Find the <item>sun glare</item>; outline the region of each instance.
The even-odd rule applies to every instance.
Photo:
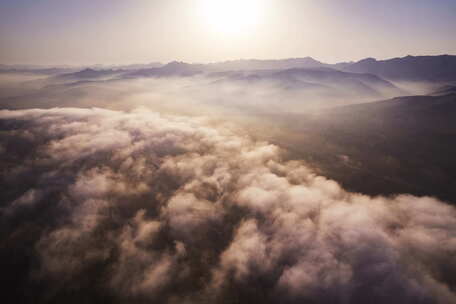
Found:
[[[202,0],[201,5],[201,13],[207,24],[212,30],[218,33],[229,34],[239,34],[252,29],[260,20],[263,9],[262,4],[260,0]]]

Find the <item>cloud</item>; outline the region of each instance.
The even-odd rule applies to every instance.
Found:
[[[250,302],[285,303],[453,303],[456,299],[456,209],[433,198],[404,195],[393,197],[371,197],[346,191],[333,181],[317,175],[302,162],[282,160],[280,149],[267,143],[254,141],[238,131],[202,119],[160,115],[144,110],[121,112],[98,109],[66,109],[0,111],[1,135],[1,233],[0,250],[9,281],[32,295],[35,302],[72,300],[96,302],[213,303]],[[25,301],[32,298],[12,293]]]

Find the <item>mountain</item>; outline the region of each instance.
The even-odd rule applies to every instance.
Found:
[[[193,76],[201,73],[205,71],[205,66],[201,64],[190,64],[182,62],[174,61],[160,67],[147,69],[143,69],[130,72],[124,74],[123,78],[151,77],[182,77]]]
[[[111,69],[105,70],[96,70],[89,68],[85,69],[77,72],[58,75],[56,78],[62,79],[81,80],[87,80],[92,79],[92,80],[109,77],[122,74],[125,71],[121,70],[115,70]]]
[[[325,83],[328,85],[337,86],[347,86],[347,89],[353,88],[368,91],[373,94],[377,93],[381,95],[379,92],[386,89],[397,91],[394,93],[401,93],[399,89],[392,83],[372,74],[360,73],[352,73],[344,72],[329,68],[305,69],[294,68],[273,73],[272,77],[285,80],[294,80],[298,79],[306,81]]]
[[[441,87],[436,90],[435,90],[430,94],[429,95],[439,96],[443,95],[454,94],[452,93],[456,94],[456,85],[446,85]]]
[[[66,67],[43,67],[33,66],[19,65],[15,66],[5,65],[0,65],[0,74],[11,74],[18,73],[16,74],[45,75],[50,76],[64,73],[68,73],[76,71],[78,69]]]
[[[439,56],[408,56],[401,58],[396,58],[385,60],[377,60],[373,58],[368,58],[349,65],[347,65],[342,68],[344,71],[360,73],[371,73],[387,79],[394,80],[419,81],[442,82],[456,80],[456,56],[448,55],[441,55]]]
[[[309,57],[269,60],[245,59],[211,63],[207,64],[192,64],[174,61],[164,65],[157,62],[146,64],[139,64],[112,66],[99,65],[91,66],[87,69],[101,71],[106,70],[124,71],[128,77],[156,77],[179,76],[190,76],[201,73],[236,71],[263,71],[297,69],[331,68],[337,70],[354,73],[371,74],[393,81],[416,81],[445,82],[456,81],[456,55],[440,55],[438,56],[409,56],[384,60],[377,60],[373,58],[368,58],[355,62],[343,62],[335,64],[326,64]],[[77,67],[61,66],[54,67],[42,66],[14,65],[0,65],[0,73],[38,73],[51,75],[56,74],[68,73],[77,71]]]
[[[328,96],[332,95],[337,96],[358,96],[374,98],[378,98],[402,95],[406,93],[390,82],[380,78],[376,75],[344,72],[329,68],[323,67],[318,68],[295,68],[283,70],[266,70],[250,71],[220,72],[210,74],[207,76],[217,78],[216,84],[231,83],[248,85],[263,84],[274,84],[283,89],[291,90],[308,89],[312,89],[317,90],[320,95]]]
[[[310,57],[306,57],[302,58],[294,58],[278,60],[260,60],[256,59],[240,60],[227,61],[208,64],[207,66],[210,70],[223,71],[250,70],[280,70],[294,68],[310,68],[323,67],[324,64]]]
[[[126,77],[158,77],[181,76],[191,76],[202,73],[209,73],[233,71],[255,71],[280,70],[294,68],[310,68],[323,67],[323,64],[309,57],[301,58],[278,60],[258,60],[254,59],[248,60],[240,60],[206,64],[192,64],[174,61],[160,67],[158,67],[133,71],[124,75]]]
[[[399,97],[384,101],[331,108],[315,116],[294,118],[297,122],[294,131],[289,133],[301,134],[302,140],[300,144],[293,142],[292,148],[306,154],[305,157],[314,160],[326,175],[339,181],[349,189],[374,195],[380,194],[409,193],[417,195],[433,195],[456,204],[456,165],[453,158],[456,153],[456,119],[456,93],[439,96],[411,96]],[[289,114],[286,121],[293,121]]]
[[[330,67],[335,69],[342,70],[347,67],[355,63],[356,62],[351,61],[349,62],[342,62],[334,64],[326,64],[327,67]]]
[[[136,70],[154,68],[158,68],[163,66],[163,64],[159,62],[150,62],[152,63],[144,64],[139,64],[121,65],[111,67],[114,69],[131,70]]]

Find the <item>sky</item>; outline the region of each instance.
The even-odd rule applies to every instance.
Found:
[[[7,64],[69,65],[92,64],[122,64],[179,61],[202,63],[229,60],[254,58],[261,59],[292,58],[309,56],[327,63],[356,60],[368,57],[381,59],[411,55],[456,54],[456,0],[384,0],[380,1],[354,0],[323,0],[319,1],[301,0],[126,0],[0,0],[0,63]]]

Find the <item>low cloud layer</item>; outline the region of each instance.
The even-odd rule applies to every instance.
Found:
[[[166,117],[144,110],[127,113],[97,109],[67,109],[0,111],[0,162],[1,166],[0,255],[4,268],[6,294],[20,302],[225,303],[453,303],[456,298],[456,209],[433,198],[404,195],[393,197],[370,197],[345,191],[335,182],[315,174],[302,162],[281,160],[281,151],[275,146],[255,141],[240,133],[196,118]]]
[[[310,69],[271,70],[211,72],[186,75],[187,64],[174,63],[163,71],[149,70],[126,71],[104,70],[84,70],[72,73],[55,75],[47,77],[35,75],[35,80],[32,76],[15,73],[6,73],[0,76],[0,108],[7,109],[48,108],[57,107],[100,107],[115,110],[130,110],[140,107],[147,107],[155,111],[179,114],[188,114],[199,115],[203,113],[210,115],[215,112],[249,117],[253,114],[262,116],[271,114],[280,119],[278,114],[299,113],[307,113],[344,105],[375,101],[401,95],[412,94],[397,87],[393,84],[374,75],[347,73],[328,68]]]

